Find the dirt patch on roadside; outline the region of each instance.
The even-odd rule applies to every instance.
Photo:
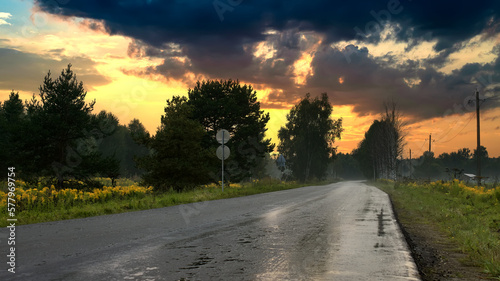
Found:
[[[462,253],[456,243],[455,243],[435,226],[426,222],[421,218],[402,208],[393,203],[393,207],[394,211],[418,268],[423,281],[450,280],[484,280],[489,279],[487,274],[483,273],[481,268],[474,264],[467,255]]]

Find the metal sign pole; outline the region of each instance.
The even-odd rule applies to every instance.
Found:
[[[222,191],[224,191],[224,160],[230,156],[230,150],[228,147],[226,152],[225,142],[227,142],[231,137],[228,131],[224,129],[220,129],[217,133],[216,136],[216,140],[222,145],[217,148],[216,153],[217,157],[221,160],[222,160],[222,169],[221,173],[222,179]],[[227,134],[227,139],[226,137]]]
[[[222,137],[222,193],[224,190],[224,135],[225,135],[223,132]]]

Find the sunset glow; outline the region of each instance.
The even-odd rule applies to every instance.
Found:
[[[152,12],[162,5],[154,1],[138,1],[136,26],[130,26],[123,18],[98,18],[100,7],[79,7],[76,0],[69,1],[56,12],[42,2],[8,0],[0,4],[0,100],[5,101],[12,90],[19,92],[23,100],[30,99],[33,93],[38,94],[38,87],[49,70],[56,77],[69,62],[88,91],[87,100],[96,100],[95,113],[104,110],[113,112],[124,125],[136,117],[154,135],[167,100],[176,95],[186,95],[199,79],[237,79],[254,87],[263,110],[271,115],[267,135],[278,145],[277,132],[286,122],[286,115],[296,102],[309,93],[314,97],[326,91],[334,108],[333,118],[342,118],[344,131],[341,140],[337,141],[338,151],[348,153],[355,149],[374,119],[381,117],[383,101],[393,100],[397,102],[407,124],[405,158],[410,148],[415,158],[428,149],[428,135],[433,135],[432,149],[437,155],[467,147],[473,150],[476,144],[475,112],[467,107],[466,98],[478,88],[482,96],[481,136],[490,156],[500,157],[500,146],[497,141],[500,136],[500,41],[499,20],[494,13],[488,22],[477,19],[482,28],[460,33],[461,22],[453,22],[456,34],[449,36],[439,30],[440,21],[435,19],[436,30],[417,30],[420,26],[402,27],[399,17],[380,27],[380,32],[366,39],[356,35],[355,26],[364,32],[367,23],[373,20],[369,9],[381,10],[385,7],[374,4],[365,10],[359,7],[358,18],[337,27],[333,18],[326,28],[320,22],[297,13],[294,19],[278,23],[278,16],[267,19],[267,26],[242,24],[238,32],[230,26],[240,23],[239,17],[245,17],[245,5],[238,6],[221,22],[214,11],[208,11],[207,22],[199,25],[199,29],[206,28],[207,35],[191,25],[181,32],[182,23],[168,22],[160,24],[143,16],[142,9],[152,18],[162,21],[163,17]],[[417,22],[422,16],[405,7],[401,15]],[[403,29],[413,35],[402,36]]]

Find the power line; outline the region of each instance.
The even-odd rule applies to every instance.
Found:
[[[417,150],[419,155],[421,153],[423,152],[423,150],[422,150],[424,146],[427,142],[427,139],[425,139],[421,147]]]
[[[453,128],[453,126],[450,126],[449,130],[442,136],[436,141],[440,142],[440,140],[445,138],[451,131]]]
[[[455,127],[451,126],[448,131],[437,140],[434,140],[440,143],[442,139],[446,139],[445,138],[454,128]],[[489,99],[487,97],[486,99],[480,100],[480,105],[481,105],[486,101]],[[446,143],[450,141],[457,136],[455,135],[454,137],[446,141],[444,141],[441,143]],[[475,116],[471,116],[472,119]],[[467,121],[469,122],[472,120]],[[498,97],[499,99],[500,97],[500,96]],[[462,129],[463,131],[463,128]]]
[[[449,142],[455,138],[467,127],[471,120],[475,118],[474,114],[471,114],[470,118],[469,119],[465,125],[466,126],[463,126],[461,130],[453,137],[452,138],[445,141],[440,142],[442,143],[446,143]]]
[[[493,97],[488,97],[483,100],[483,101],[492,100],[500,99],[500,96],[491,96]]]
[[[469,124],[475,116],[476,115],[472,114],[474,112],[471,112],[471,115],[468,121],[467,122],[461,129],[458,133],[451,138],[445,141],[442,141],[440,140],[445,138],[453,129],[453,127],[452,127],[438,140],[433,140],[433,142],[447,143],[451,141],[461,134],[462,132]],[[481,105],[485,102],[492,99],[500,99],[500,96],[493,96],[495,97],[491,97],[480,100],[480,105]],[[429,140],[425,139],[422,145],[418,150],[418,153],[422,153],[424,151],[422,150],[427,141]]]

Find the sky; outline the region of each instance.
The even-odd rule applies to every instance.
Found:
[[[490,156],[500,157],[500,117],[500,1],[492,0],[463,1],[393,0],[328,1],[324,0],[295,1],[241,0],[180,0],[168,1],[146,0],[5,0],[0,3],[0,100],[6,100],[12,90],[20,93],[22,99],[29,99],[36,93],[49,69],[55,77],[70,63],[79,81],[83,81],[88,100],[96,100],[95,113],[104,110],[114,113],[123,125],[135,118],[139,119],[153,135],[156,131],[167,100],[176,95],[185,95],[198,81],[212,79],[238,79],[240,83],[252,85],[264,111],[270,114],[267,136],[278,144],[277,131],[286,123],[286,114],[308,92],[314,97],[326,92],[334,108],[332,118],[343,118],[343,138],[337,141],[338,151],[346,153],[355,149],[374,120],[381,117],[384,102],[395,101],[406,124],[405,159],[411,148],[413,157],[418,157],[429,148],[429,135],[432,135],[431,150],[437,155],[466,147],[473,150],[476,146],[475,92],[479,90],[481,113],[481,144],[486,146]]]

